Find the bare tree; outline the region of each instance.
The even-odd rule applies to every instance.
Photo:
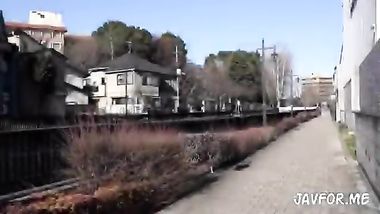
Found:
[[[293,69],[292,62],[292,58],[291,53],[285,50],[281,50],[274,59],[272,55],[266,59],[264,76],[265,74],[265,89],[270,102],[271,103],[275,103],[282,99],[287,98],[290,94],[291,86],[290,82],[292,77],[291,76],[291,70]]]
[[[268,104],[274,104],[278,101],[277,100],[278,97],[276,88],[277,86],[277,78],[276,71],[272,65],[272,63],[266,63],[263,74],[264,76],[264,88],[266,93]]]
[[[289,76],[292,74],[291,70],[293,69],[292,62],[292,57],[290,53],[286,51],[284,51],[280,53],[279,54],[277,58],[278,77],[278,81],[277,81],[279,85],[277,89],[280,96],[280,98],[285,98],[287,90],[291,90],[290,88],[290,84],[289,80],[294,77]]]

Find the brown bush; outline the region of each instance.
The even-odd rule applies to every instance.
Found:
[[[87,128],[81,127],[80,131],[71,133],[71,140],[66,151],[64,152],[64,156],[70,167],[68,173],[76,177],[87,179],[94,179],[98,181],[110,179],[114,181],[125,182],[148,179],[178,170],[186,166],[184,156],[184,152],[181,145],[181,140],[178,134],[171,130],[152,130],[137,128],[127,125],[118,125],[114,127],[95,128],[93,127]]]
[[[285,132],[295,127],[300,123],[308,120],[319,115],[319,112],[299,113],[295,118],[285,118],[274,127],[253,128],[216,134],[210,133],[183,136],[172,130],[151,130],[138,128],[128,125],[107,126],[102,128],[95,128],[95,126],[81,126],[80,131],[70,133],[71,140],[64,155],[70,167],[70,172],[73,176],[92,180],[90,188],[85,191],[80,191],[50,196],[26,205],[12,205],[7,207],[7,213],[127,213],[150,213],[168,203],[176,200],[185,190],[193,187],[186,183],[205,173],[209,166],[218,167],[242,160],[270,142]]]
[[[289,117],[290,118],[285,118],[278,123],[275,127],[276,131],[276,135],[278,136],[288,131],[293,128],[294,128],[299,125],[299,120],[297,118],[293,118]]]
[[[206,163],[211,166],[216,167],[241,160],[253,153],[259,148],[266,145],[269,141],[273,139],[274,127],[265,127],[261,128],[251,128],[243,130],[231,131],[224,133],[212,134],[214,133],[207,133],[185,137],[185,153],[190,163],[197,164]]]

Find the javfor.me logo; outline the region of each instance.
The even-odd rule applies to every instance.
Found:
[[[324,204],[333,205],[368,205],[370,201],[370,197],[369,193],[345,193],[347,194],[340,192],[322,192],[318,193],[297,193],[293,200],[296,205],[320,205]]]

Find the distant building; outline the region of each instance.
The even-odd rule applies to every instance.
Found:
[[[97,107],[100,114],[137,114],[146,113],[150,109],[174,109],[174,101],[176,98],[176,73],[171,69],[162,67],[152,63],[133,54],[125,54],[96,68],[89,69],[90,75],[86,80],[86,84],[96,88],[93,93],[93,99]]]
[[[30,11],[29,15],[29,19],[27,23],[17,22],[7,22],[5,23],[8,33],[12,35],[12,36],[8,38],[9,42],[20,46],[20,40],[19,36],[13,33],[17,30],[21,30],[28,34],[41,44],[48,48],[52,48],[61,53],[65,52],[64,51],[64,35],[67,31],[67,30],[63,23],[62,19],[62,15],[50,12],[44,11]]]
[[[68,61],[67,57],[63,55],[64,51],[64,43],[65,39],[64,37],[67,30],[64,25],[62,19],[62,15],[45,11],[30,11],[28,23],[14,22],[4,22],[8,32],[12,36],[8,38],[9,42],[17,45],[21,52],[31,52],[41,50],[44,48],[50,48],[54,49],[54,57],[58,63],[62,65],[62,71],[64,71],[66,91],[66,104],[71,105],[88,105],[89,92],[84,89],[83,80],[88,75],[86,70],[81,70],[78,66],[74,65]]]
[[[306,91],[311,89],[315,94],[318,98],[319,103],[320,102],[325,102],[329,101],[334,90],[333,82],[333,78],[331,77],[324,77],[312,75],[311,77],[303,78],[302,81],[302,93],[305,93]]]
[[[65,100],[67,105],[89,105],[89,91],[85,89],[84,82],[83,83],[84,78],[88,76],[87,71],[81,69],[77,66],[72,65],[64,55],[53,49],[53,56],[56,63],[60,65],[60,68],[64,76],[65,85],[66,93],[66,98]],[[46,47],[39,43],[27,34],[21,31],[20,32],[16,31],[16,35],[20,38],[20,48],[22,52],[33,52],[41,50],[45,48],[46,50]]]

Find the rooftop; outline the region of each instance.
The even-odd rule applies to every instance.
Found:
[[[150,62],[136,55],[127,53],[113,60],[109,61],[105,63],[98,67],[108,67],[108,71],[116,70],[120,70],[133,69],[140,71],[144,71],[153,73],[157,73],[163,75],[175,76],[176,72],[170,68],[166,68],[156,64]]]
[[[43,25],[33,24],[18,22],[5,22],[5,26],[9,29],[12,30],[20,29],[21,30],[46,30],[62,32],[67,32],[67,29],[64,27],[59,26]]]

